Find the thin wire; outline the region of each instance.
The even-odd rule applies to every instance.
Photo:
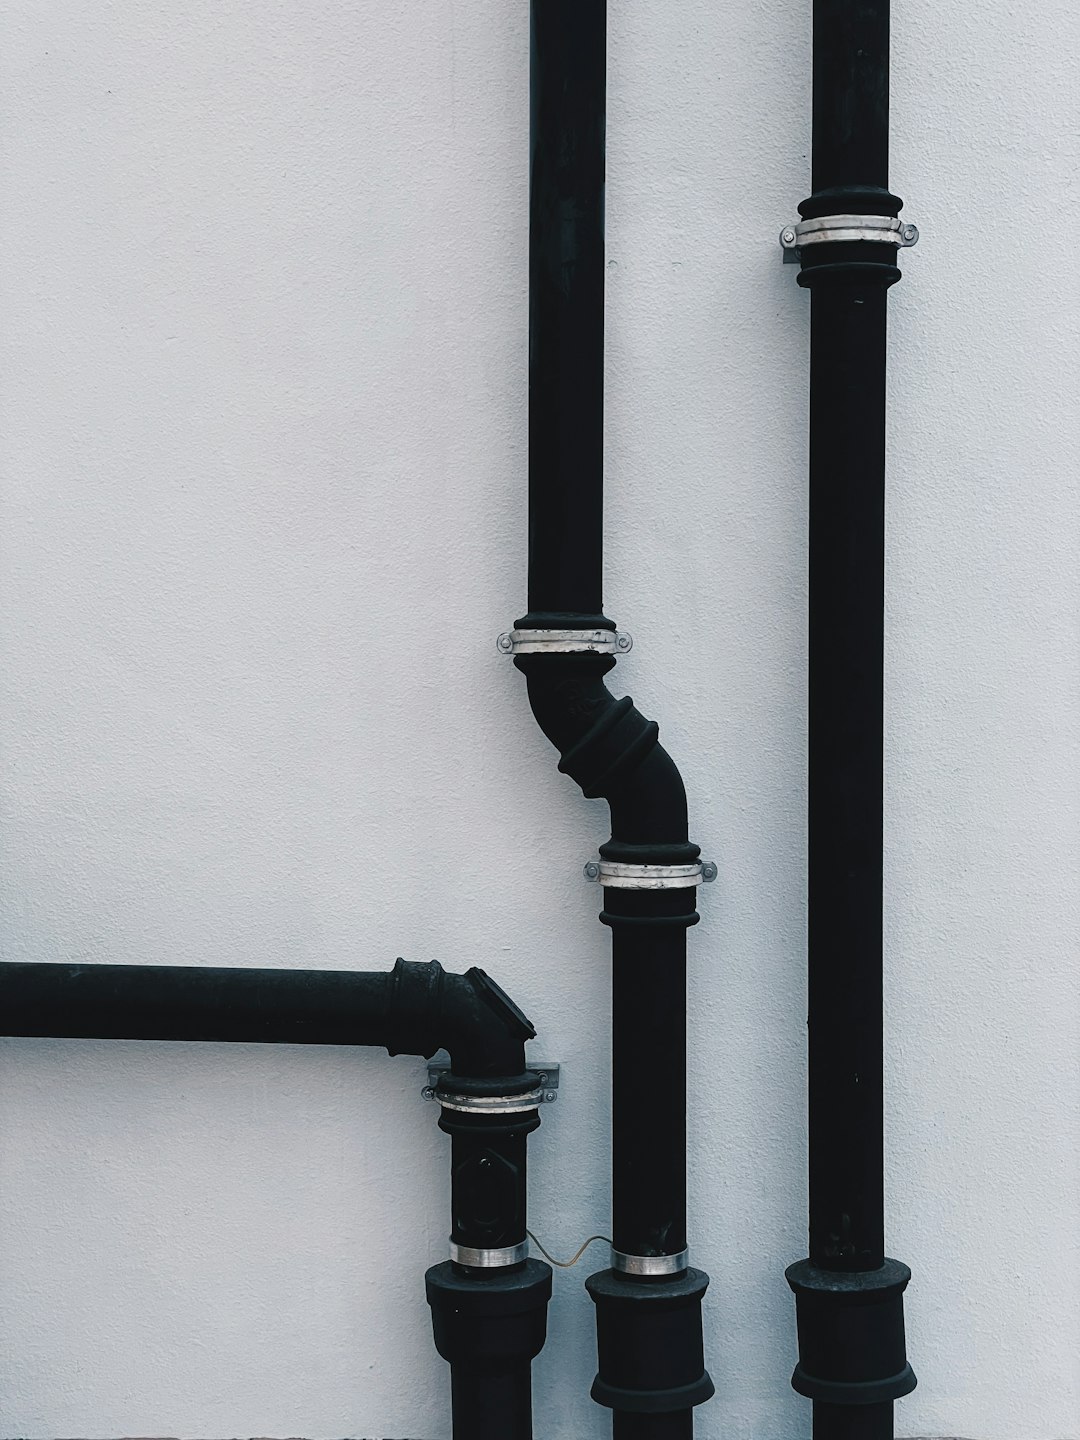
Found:
[[[549,1253],[531,1230],[526,1230],[527,1234],[540,1251],[543,1256],[554,1265],[560,1268],[570,1268],[577,1264],[590,1244],[598,1240],[604,1241],[610,1245],[612,1243],[609,1237],[599,1234],[593,1235],[586,1239],[570,1260],[562,1261],[557,1259]]]

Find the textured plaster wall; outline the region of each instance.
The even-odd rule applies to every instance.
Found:
[[[605,834],[604,812],[561,777],[493,637],[524,609],[528,30],[525,0],[370,4],[12,0],[3,23],[3,551],[0,581],[3,954],[40,961],[383,967],[398,956],[488,967],[534,1017],[565,1085],[534,1143],[533,1227],[563,1255],[608,1221],[608,941],[579,868]],[[909,1346],[922,1386],[899,1409],[898,1433],[994,1440],[1078,1440],[1077,864],[1080,859],[1077,280],[1067,218],[1077,206],[1076,10],[1064,1],[969,8],[895,0],[892,180],[924,234],[891,301],[886,870],[890,1252],[910,1262]],[[699,1417],[703,1440],[803,1440],[809,1408],[788,1390],[795,1329],[782,1266],[804,1252],[806,302],[774,239],[808,188],[810,5],[633,3],[610,7],[607,609],[637,640],[617,671],[685,766],[697,837],[721,870],[691,941],[691,1202],[695,1259],[712,1273],[706,1345],[719,1396]],[[447,1374],[432,1350],[421,1273],[446,1253],[447,1155],[415,1061],[344,1051],[9,1041],[0,1043],[0,1435],[449,1436]],[[587,1393],[594,1361],[585,1265],[556,1275],[549,1343],[535,1369],[540,1440],[586,1440],[609,1433]]]

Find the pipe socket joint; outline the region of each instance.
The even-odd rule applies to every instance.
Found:
[[[548,1264],[529,1258],[519,1269],[462,1274],[449,1260],[430,1268],[425,1275],[427,1300],[431,1310],[435,1346],[442,1358],[453,1366],[494,1371],[516,1364],[528,1364],[542,1350],[546,1337],[547,1307],[552,1288],[552,1272]]]
[[[585,1285],[597,1309],[598,1371],[590,1393],[596,1402],[615,1411],[640,1414],[665,1414],[688,1410],[710,1399],[715,1387],[704,1365],[701,1301],[709,1282],[705,1272],[691,1268],[676,1278],[635,1279],[611,1269],[590,1276]]]
[[[917,1380],[906,1357],[903,1294],[911,1275],[908,1266],[888,1258],[880,1269],[860,1272],[840,1272],[824,1269],[804,1260],[790,1266],[785,1273],[796,1299],[799,1357],[791,1382],[795,1391],[813,1400],[842,1405],[867,1405],[899,1399],[915,1389]]]

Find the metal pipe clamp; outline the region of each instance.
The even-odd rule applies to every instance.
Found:
[[[544,653],[572,653],[625,654],[632,648],[633,640],[629,633],[604,629],[516,629],[498,636],[497,647],[501,653],[510,655]]]
[[[483,1249],[459,1245],[451,1238],[449,1251],[450,1259],[455,1263],[472,1268],[498,1268],[520,1263],[528,1258],[528,1241],[524,1240],[516,1245],[498,1248]]]
[[[447,1093],[435,1090],[431,1097],[446,1109],[462,1112],[495,1115],[507,1115],[523,1113],[537,1108],[542,1104],[554,1099],[554,1091],[546,1092],[539,1087],[521,1094],[512,1096],[487,1096]]]
[[[891,216],[839,214],[808,219],[784,228],[780,235],[780,243],[784,251],[784,263],[799,263],[804,249],[810,246],[825,243],[871,242],[895,245],[900,248],[907,248],[918,243],[919,231],[915,225]]]
[[[611,1251],[611,1267],[615,1270],[632,1276],[666,1276],[680,1274],[688,1268],[689,1260],[689,1250],[685,1249],[681,1252],[668,1256],[641,1256],[628,1254],[618,1251],[613,1247]]]
[[[602,859],[587,862],[583,870],[587,879],[596,880],[604,887],[645,890],[690,888],[716,879],[717,867],[713,862],[697,862],[675,865],[656,865],[615,862]]]

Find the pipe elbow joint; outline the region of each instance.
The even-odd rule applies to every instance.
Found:
[[[606,798],[611,810],[612,840],[600,848],[604,857],[638,863],[691,863],[701,851],[688,841],[686,789],[676,764],[659,743],[659,726],[639,712],[630,697],[615,698],[603,681],[616,662],[613,656],[574,653],[518,655],[514,663],[526,676],[531,707],[540,728],[560,753],[559,770],[574,779],[587,798]]]
[[[423,964],[398,959],[391,976],[390,1033],[386,1046],[390,1054],[409,1053],[430,1056],[443,1047],[449,1051],[454,1074],[464,1079],[523,1079],[526,1073],[524,1042],[536,1036],[535,1028],[517,1005],[481,968],[473,967],[463,974],[449,973],[436,961]]]

